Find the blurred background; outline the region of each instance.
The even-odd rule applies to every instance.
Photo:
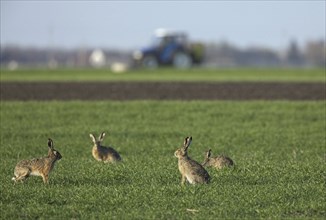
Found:
[[[0,60],[1,68],[13,69],[34,67],[45,68],[114,68],[119,69],[143,67],[148,68],[157,68],[161,66],[173,66],[179,68],[187,68],[195,66],[215,68],[236,67],[297,67],[312,68],[325,66],[325,15],[326,1],[181,1],[177,2],[167,1],[31,1],[1,0],[1,55]]]

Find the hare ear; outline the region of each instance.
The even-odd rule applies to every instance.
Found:
[[[92,134],[88,135],[90,136],[94,144],[96,143],[96,139],[94,135]]]
[[[210,158],[211,154],[211,150],[210,148],[207,152],[207,158]]]
[[[103,131],[99,137],[99,141],[103,141],[105,135],[105,131],[104,133]]]
[[[187,136],[184,140],[183,147],[184,145],[184,149],[185,148],[187,144],[187,140],[188,138]]]
[[[51,149],[53,149],[53,142],[51,138],[48,138],[48,147]]]
[[[184,150],[187,151],[187,150],[190,145],[192,141],[192,137],[186,137],[184,141]]]

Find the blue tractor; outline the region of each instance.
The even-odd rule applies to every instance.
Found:
[[[153,43],[148,47],[143,48],[134,52],[133,55],[133,62],[136,67],[151,68],[156,68],[160,66],[172,66],[178,68],[189,68],[195,64],[199,64],[203,61],[204,47],[201,43],[189,43],[186,34],[179,32],[173,32],[160,29],[155,32]]]

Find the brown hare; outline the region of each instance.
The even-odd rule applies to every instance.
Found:
[[[18,163],[15,168],[14,173],[15,177],[11,179],[16,182],[21,181],[23,182],[26,179],[31,175],[36,176],[41,176],[43,179],[43,181],[46,185],[48,182],[49,175],[54,166],[55,162],[61,159],[62,157],[60,153],[56,150],[55,150],[53,146],[53,142],[49,137],[48,142],[48,148],[49,146],[48,154],[46,157],[40,158],[36,158],[29,160],[23,160]]]
[[[102,161],[105,163],[111,163],[118,162],[122,160],[121,157],[117,151],[111,147],[106,147],[101,145],[102,140],[103,141],[105,134],[106,133],[102,132],[97,141],[95,137],[93,134],[90,134],[90,136],[94,144],[92,150],[92,154],[94,158],[98,161]]]
[[[202,166],[207,167],[211,167],[211,166],[217,169],[221,169],[225,167],[229,167],[234,165],[233,161],[229,157],[222,155],[217,156],[215,157],[211,157],[211,149],[210,149],[206,152],[204,162],[203,161]]]
[[[208,172],[204,169],[202,165],[197,162],[189,157],[187,151],[191,143],[192,139],[192,137],[186,137],[184,141],[184,144],[182,148],[176,150],[174,154],[178,159],[178,167],[180,172],[182,176],[181,183],[183,186],[186,181],[187,180],[190,184],[205,183],[209,183],[210,179]]]

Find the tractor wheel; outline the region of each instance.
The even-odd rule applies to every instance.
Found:
[[[157,68],[158,67],[158,63],[157,59],[154,56],[149,55],[145,56],[142,60],[142,65],[144,68],[153,69]]]
[[[192,60],[190,56],[186,53],[181,51],[180,52],[176,52],[173,57],[173,66],[177,68],[190,68],[192,64]]]

